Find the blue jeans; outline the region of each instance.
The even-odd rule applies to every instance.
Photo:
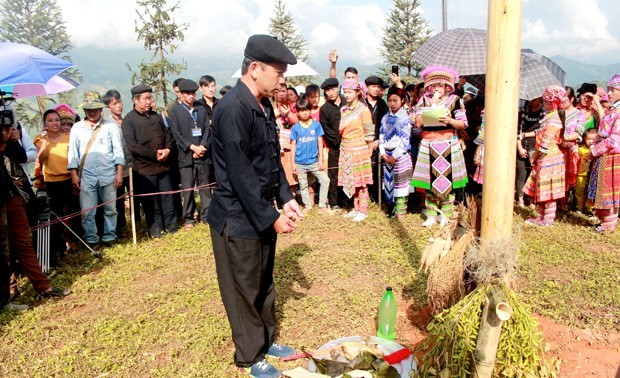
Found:
[[[329,188],[329,178],[326,172],[318,169],[318,162],[316,163],[306,165],[302,164],[296,164],[298,172],[299,189],[301,196],[302,202],[305,207],[310,207],[310,202],[308,186],[308,173],[312,174],[316,177],[320,184],[319,199],[319,208],[326,208],[327,196]]]
[[[84,231],[84,238],[86,242],[94,244],[98,242],[99,240],[95,218],[96,208],[99,202],[108,203],[103,206],[104,214],[104,231],[102,237],[103,242],[114,241],[116,238],[116,231],[117,215],[115,197],[116,199],[116,188],[113,182],[105,186],[95,185],[89,185],[82,181],[80,185],[80,205],[82,210],[89,210],[82,214],[82,224]]]

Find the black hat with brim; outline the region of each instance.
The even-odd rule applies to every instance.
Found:
[[[297,63],[297,59],[293,53],[283,43],[273,36],[258,34],[250,37],[247,42],[244,52],[244,56],[254,61],[257,61],[265,63],[277,63],[293,65]]]
[[[323,90],[327,90],[339,86],[339,83],[337,79],[335,78],[328,78],[321,84],[320,88]]]
[[[190,79],[184,79],[178,84],[178,88],[180,92],[195,92],[199,89],[198,84],[194,81]]]
[[[153,91],[151,87],[147,85],[141,84],[140,84],[131,88],[131,95],[134,96],[142,94],[142,93],[151,92]]]

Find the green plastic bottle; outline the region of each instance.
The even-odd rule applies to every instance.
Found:
[[[395,326],[396,322],[397,306],[392,289],[392,287],[388,286],[384,295],[379,305],[378,322],[377,337],[378,337],[390,340],[394,340],[395,334]]]

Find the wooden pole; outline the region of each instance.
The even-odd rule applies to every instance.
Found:
[[[485,99],[485,123],[484,178],[481,229],[482,244],[486,241],[508,239],[512,237],[513,212],[516,164],[516,145],[518,116],[521,20],[521,0],[489,0],[488,17],[487,69]]]
[[[132,226],[132,233],[133,245],[135,249],[137,246],[137,240],[136,223],[134,207],[134,192],[133,177],[132,166],[129,169],[129,187],[130,191],[129,195],[130,203],[130,214]]]

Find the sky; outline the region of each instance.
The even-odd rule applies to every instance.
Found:
[[[550,57],[560,55],[585,63],[608,64],[620,62],[620,6],[617,0],[523,0],[522,27],[522,48],[530,48],[539,53]],[[308,51],[313,65],[328,65],[327,56],[330,49],[337,49],[341,58],[368,66],[382,62],[379,50],[386,16],[393,4],[393,0],[286,0],[286,7],[292,14],[299,31],[308,42]],[[172,14],[176,22],[190,24],[183,41],[179,43],[177,54],[181,56],[199,56],[207,60],[225,56],[239,56],[239,62],[248,37],[253,34],[266,33],[276,0],[180,0],[180,8]],[[57,0],[73,44],[78,47],[94,46],[111,50],[120,49],[143,48],[135,34],[136,3],[129,0]],[[488,1],[484,0],[448,0],[448,29],[474,27],[486,30]],[[428,21],[434,35],[441,31],[441,0],[421,0],[419,11]]]

